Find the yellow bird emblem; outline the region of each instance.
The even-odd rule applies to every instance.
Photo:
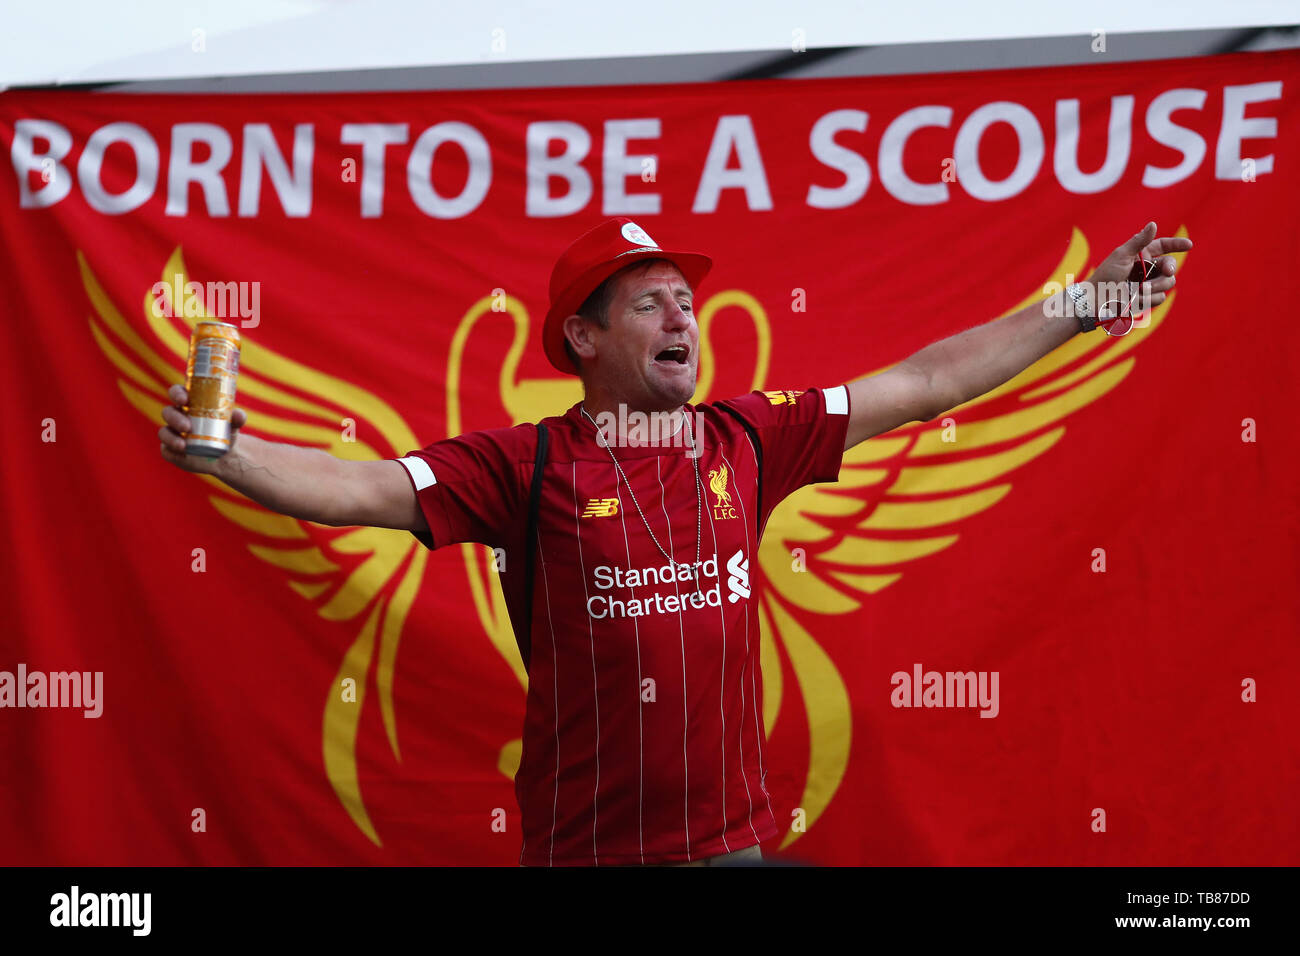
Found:
[[[1115,388],[1135,367],[1134,350],[1159,328],[1178,294],[1172,291],[1146,324],[1123,338],[1078,335],[1011,380],[931,422],[911,423],[846,451],[838,482],[801,488],[775,509],[759,547],[759,601],[765,732],[770,736],[785,706],[803,706],[809,733],[808,769],[799,803],[810,828],[829,805],[845,774],[850,754],[852,715],[849,692],[830,656],[795,614],[839,615],[860,609],[865,598],[899,581],[908,563],[956,545],[960,520],[998,505],[1012,489],[1006,476],[1051,448],[1065,434],[1064,419]],[[392,693],[397,647],[427,564],[427,552],[406,532],[369,528],[337,529],[306,523],[267,511],[210,476],[196,476],[210,485],[209,501],[221,515],[257,537],[251,553],[286,573],[290,586],[328,620],[357,622],[356,634],[327,693],[321,726],[325,772],[344,809],[367,838],[382,846],[359,789],[356,740],[373,660],[375,693],[391,751],[400,760]],[[262,347],[253,336],[244,336],[239,388],[242,402],[256,404],[245,430],[276,440],[317,447],[347,460],[394,458],[421,444],[392,406],[366,390]],[[168,385],[183,378],[190,328],[205,317],[200,303],[187,303],[174,320],[154,311],[151,292],[144,297],[144,323],[152,343],[112,303],[80,251],[80,275],[94,313],[88,318],[91,336],[119,374],[117,384],[124,398],[154,423],[158,421]],[[531,320],[520,302],[486,296],[468,308],[453,336],[446,385],[449,436],[463,433],[461,383],[469,334],[484,316],[506,317],[515,334],[498,375],[502,404],[514,424],[560,413],[581,398],[580,382],[572,378],[521,379],[518,374]],[[470,592],[486,635],[525,690],[528,680],[513,636],[491,549],[462,544]],[[764,387],[771,349],[770,326],[760,302],[741,290],[715,292],[699,310],[701,352],[695,404],[714,397],[715,353],[708,334],[715,315],[729,306],[743,310],[754,324],[757,342],[751,388]],[[1089,243],[1077,228],[1050,280],[1064,285],[1066,274],[1086,275]],[[384,445],[342,440],[338,425],[344,415],[363,416]],[[188,278],[179,247],[162,269],[162,282],[184,288]],[[518,769],[520,740],[502,746],[497,767],[509,778]],[[730,502],[726,467],[709,472],[711,491]],[[357,678],[356,702],[344,704],[337,688],[346,677]],[[799,699],[788,703],[782,665],[788,660]],[[352,558],[353,570],[345,575],[331,556]],[[1036,291],[1008,312],[1045,297]],[[797,548],[805,565],[790,561]],[[800,835],[791,831],[783,848]]]
[[[728,469],[724,463],[720,468],[709,470],[710,488],[717,498],[717,507],[729,507],[731,503],[731,496],[728,490]]]

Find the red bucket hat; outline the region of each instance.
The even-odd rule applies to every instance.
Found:
[[[661,258],[674,262],[693,290],[711,269],[712,259],[699,253],[664,250],[630,218],[620,217],[605,221],[575,240],[560,256],[553,269],[549,286],[550,306],[545,318],[542,331],[544,351],[552,365],[562,372],[577,374],[577,370],[568,357],[564,347],[563,320],[576,311],[593,291],[610,275],[640,258]]]

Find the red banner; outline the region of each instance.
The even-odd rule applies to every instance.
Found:
[[[906,77],[439,93],[216,96],[11,92],[0,95],[0,138],[11,169],[0,175],[8,550],[0,663],[0,862],[58,864],[516,863],[520,836],[513,793],[526,681],[485,549],[467,544],[428,553],[406,532],[320,527],[269,513],[221,485],[166,465],[155,441],[166,386],[183,379],[187,332],[202,313],[240,324],[244,345],[239,397],[252,433],[354,459],[393,457],[456,433],[555,415],[579,400],[580,384],[551,370],[539,344],[550,268],[565,244],[606,216],[629,215],[661,242],[712,254],[716,266],[695,295],[704,351],[697,402],[765,390],[834,386],[889,366],[932,341],[1011,311],[1086,272],[1151,219],[1164,235],[1191,235],[1174,294],[1125,338],[1081,334],[1002,387],[939,418],[882,435],[847,452],[840,484],[805,487],[780,505],[759,551],[764,695],[774,812],[787,833],[764,851],[827,864],[1282,864],[1296,861],[1298,608],[1297,449],[1285,425],[1296,397],[1294,313],[1300,58],[1290,51],[1186,60]]]

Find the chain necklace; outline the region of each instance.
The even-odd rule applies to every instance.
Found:
[[[700,476],[698,462],[698,453],[692,431],[689,426],[689,414],[683,411],[683,424],[687,429],[692,455],[697,495],[697,528],[695,561],[693,566],[674,560],[660,544],[640,506],[630,483],[611,447],[583,403],[579,408],[596,430],[600,443],[609,453],[616,468],[631,496],[635,507],[653,542],[668,563],[679,572],[684,569],[691,572],[697,594],[701,593],[699,578],[702,525],[702,480]]]

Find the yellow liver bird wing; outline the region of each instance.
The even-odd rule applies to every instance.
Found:
[[[425,570],[428,553],[408,532],[366,527],[339,529],[274,514],[210,476],[197,476],[214,487],[208,501],[222,515],[259,539],[247,546],[255,556],[287,573],[289,586],[314,606],[322,619],[360,623],[327,696],[322,719],[322,758],[330,784],[354,823],[377,845],[383,845],[364,805],[357,774],[356,741],[372,661],[376,656],[375,681],[381,715],[393,755],[401,761],[392,695],[395,661],[401,634]],[[362,388],[294,361],[260,345],[255,336],[243,335],[238,403],[250,411],[245,431],[265,438],[318,448],[343,459],[364,460],[397,457],[418,445],[410,428],[386,402]],[[144,296],[143,311],[152,342],[128,322],[108,296],[81,251],[77,253],[80,276],[94,312],[88,319],[94,341],[118,372],[117,386],[127,401],[157,425],[171,384],[184,381],[189,335],[196,322],[208,318],[198,297],[189,294],[173,319],[156,308],[152,290]],[[162,269],[161,281],[169,288],[185,288],[189,278],[179,246]],[[344,418],[369,425],[383,441],[383,448],[345,438]],[[343,681],[355,681],[355,700],[345,699]],[[286,385],[311,398],[286,391]]]
[[[1137,359],[1131,353],[1157,331],[1176,298],[1173,292],[1125,337],[1110,337],[1101,332],[1076,336],[1004,384],[930,422],[914,422],[857,445],[845,453],[837,483],[805,486],[784,500],[772,513],[758,552],[766,585],[759,600],[763,639],[764,716],[769,735],[780,707],[782,692],[774,634],[788,654],[807,708],[810,732],[810,770],[801,802],[809,827],[826,808],[842,780],[849,760],[851,720],[848,692],[830,658],[789,609],[825,615],[845,614],[860,609],[865,597],[898,582],[908,564],[956,544],[961,520],[997,505],[1012,489],[1005,476],[1050,449],[1065,434],[1064,420],[1116,387],[1132,370]],[[1084,275],[1089,252],[1087,240],[1076,227],[1062,260],[1047,281],[1065,285],[1066,275]],[[1035,293],[1008,311],[1015,311],[1046,296]],[[800,834],[791,830],[782,846],[790,845]],[[1174,256],[1181,266],[1186,252]]]

